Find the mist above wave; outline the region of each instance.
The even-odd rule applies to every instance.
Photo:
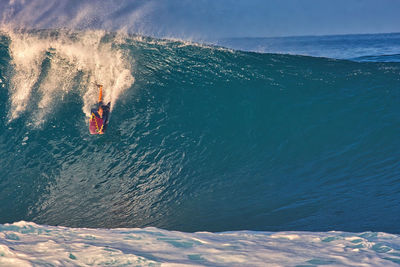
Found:
[[[232,15],[233,11],[239,9],[242,4],[234,3],[228,8],[222,4],[214,4],[210,1],[195,3],[191,1],[178,1],[174,0],[164,1],[155,0],[113,1],[74,1],[36,0],[32,1],[18,0],[0,2],[0,24],[13,28],[36,29],[52,29],[61,28],[73,30],[101,30],[111,32],[119,32],[163,38],[176,39],[221,45],[233,49],[266,53],[278,53],[302,55],[361,61],[396,62],[400,61],[398,57],[381,57],[387,55],[400,54],[399,39],[399,34],[379,34],[310,36],[265,38],[242,38],[251,32],[242,25],[235,25]],[[277,36],[283,36],[288,33],[270,29]],[[269,36],[272,34],[266,34],[259,31],[259,36]],[[225,38],[228,36],[237,36],[240,38]],[[254,32],[251,36],[258,36]],[[257,24],[263,23],[260,19]],[[366,61],[364,57],[369,57]]]

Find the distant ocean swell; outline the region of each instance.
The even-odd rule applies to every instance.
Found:
[[[318,231],[337,230],[357,232],[370,230],[399,233],[400,209],[398,202],[400,198],[400,142],[398,136],[400,128],[400,63],[360,62],[280,54],[267,54],[237,51],[211,46],[94,31],[77,32],[49,30],[45,31],[4,31],[0,38],[0,98],[2,115],[0,121],[0,223],[24,220],[45,224],[78,227],[137,227],[152,226],[183,231],[220,231],[244,229],[273,231],[288,230],[305,230]],[[90,108],[97,101],[95,82],[104,83],[106,100],[112,102],[113,109],[107,134],[99,137],[89,136],[87,120]]]

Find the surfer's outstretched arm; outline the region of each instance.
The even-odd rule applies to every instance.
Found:
[[[102,85],[98,85],[99,89],[99,97],[98,101],[99,103],[102,102],[102,92],[103,86]]]

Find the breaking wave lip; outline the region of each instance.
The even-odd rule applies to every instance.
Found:
[[[303,232],[299,231],[277,232],[249,231],[235,231],[215,233],[207,232],[188,233],[176,231],[168,231],[153,227],[143,228],[119,228],[113,229],[75,228],[39,225],[32,222],[21,221],[11,224],[0,225],[0,264],[25,266],[36,265],[50,265],[55,266],[76,265],[117,266],[126,265],[155,266],[271,266],[298,266],[302,265],[307,266],[325,265],[334,266],[397,266],[400,261],[400,236],[381,232],[350,233],[346,232]]]
[[[225,45],[223,40],[212,40],[212,38],[191,32],[170,30],[156,19],[169,10],[159,1],[121,1],[117,3],[106,1],[98,1],[94,3],[87,1],[58,3],[60,1],[38,0],[33,1],[17,0],[9,0],[0,2],[0,27],[38,29],[48,29],[61,28],[73,30],[89,30],[112,31],[151,36],[157,38],[178,39],[184,42],[188,40],[196,40],[200,43],[221,45],[223,47],[250,52],[287,54],[350,60],[359,61],[373,61],[372,50],[364,55],[371,54],[368,60],[356,58],[351,48],[349,55],[345,50],[353,45],[350,41],[343,51],[340,46],[333,54],[324,53],[326,47],[322,47],[319,51],[314,51],[310,54],[296,51],[279,50],[281,44],[288,43],[288,48],[292,49],[299,40],[306,49],[313,45],[309,40],[328,42],[333,42],[347,40],[353,41],[358,38],[368,41],[376,34],[354,34],[332,35],[309,36],[263,37],[255,37],[254,39],[262,40],[267,39],[274,40],[271,44],[276,47],[271,51],[269,44],[258,44],[254,48],[245,49],[238,47]],[[379,33],[378,35],[387,40],[393,39],[392,44],[400,37],[399,33]],[[374,58],[379,62],[398,62],[398,59],[390,60],[383,58]],[[394,44],[395,50],[387,53],[397,53],[398,44]],[[247,37],[228,38],[227,39],[246,39]]]
[[[63,98],[77,87],[83,103],[82,111],[86,116],[90,116],[90,110],[97,98],[97,88],[92,84],[101,83],[105,88],[104,101],[113,103],[112,108],[118,99],[127,89],[131,88],[135,80],[133,73],[135,60],[126,49],[122,48],[127,42],[134,41],[149,44],[154,44],[179,48],[187,46],[195,46],[210,49],[234,52],[234,50],[218,46],[173,38],[166,38],[160,39],[151,37],[120,32],[109,32],[102,30],[87,30],[51,29],[19,29],[2,26],[0,30],[0,34],[8,38],[11,70],[10,87],[10,108],[8,116],[8,122],[12,122],[33,106],[37,109],[31,120],[34,126],[40,126],[45,121],[48,114],[53,110],[58,98]]]
[[[122,36],[116,35],[108,40],[110,36],[107,32],[98,30],[74,32],[66,30],[19,30],[3,28],[0,32],[9,38],[9,47],[11,74],[9,94],[11,107],[8,116],[10,122],[16,119],[30,107],[35,106],[37,110],[31,119],[35,126],[39,126],[44,122],[46,117],[52,110],[57,102],[57,98],[62,98],[72,91],[77,89],[83,103],[83,113],[89,117],[91,105],[95,104],[97,96],[97,88],[92,83],[102,83],[106,89],[104,96],[105,101],[115,103],[123,92],[130,88],[134,82],[134,78],[132,74],[133,61],[128,53],[119,47],[123,40]]]

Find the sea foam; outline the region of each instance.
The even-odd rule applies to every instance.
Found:
[[[391,234],[370,232],[359,233],[337,232],[274,232],[236,231],[217,233],[203,232],[189,233],[164,230],[152,227],[142,229],[138,228],[97,229],[37,225],[32,222],[20,221],[12,224],[0,225],[0,266],[9,266],[128,266],[132,265],[139,266],[320,266],[397,266],[400,261],[400,236]]]
[[[11,57],[11,63],[13,67],[10,91],[11,97],[11,108],[8,115],[10,121],[17,118],[30,107],[35,106],[36,110],[32,119],[33,123],[37,126],[43,123],[47,115],[52,112],[55,104],[76,88],[82,99],[84,113],[89,117],[91,108],[97,99],[97,89],[95,83],[102,83],[105,89],[104,102],[110,102],[115,103],[119,96],[133,84],[134,78],[131,73],[132,61],[127,54],[118,48],[119,36],[111,38],[113,42],[109,42],[107,34],[103,31],[89,31],[78,33],[71,33],[67,31],[59,31],[55,32],[47,31],[22,31],[3,28],[3,32],[9,39],[10,44],[9,49]]]

